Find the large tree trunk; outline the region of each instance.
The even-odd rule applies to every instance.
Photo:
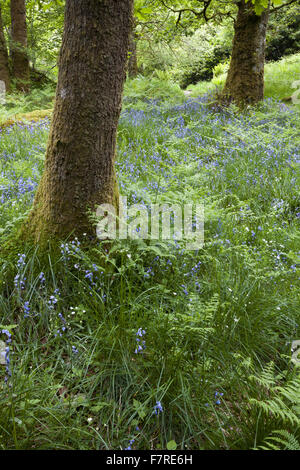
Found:
[[[231,61],[223,94],[226,100],[230,101],[234,101],[240,105],[247,104],[254,104],[263,99],[264,95],[264,70],[265,54],[266,34],[269,15],[269,9],[265,10],[260,16],[256,15],[251,1],[245,4],[245,0],[241,0],[238,4],[238,14],[235,23],[235,30]]]
[[[0,8],[0,81],[3,81],[5,84],[5,88],[8,93],[10,90],[10,75],[9,70],[8,55],[6,43],[4,33],[2,20],[1,5]]]
[[[96,230],[89,220],[87,209],[95,210],[98,204],[109,203],[117,207],[118,193],[114,165],[117,127],[121,108],[123,86],[126,76],[126,71],[129,37],[131,27],[133,0],[66,0],[65,21],[63,40],[59,62],[59,72],[55,106],[48,144],[44,173],[35,198],[33,210],[26,225],[23,229],[23,234],[42,242],[47,239],[67,237],[71,232],[79,236],[85,232],[92,236],[96,236]]]
[[[128,77],[132,78],[136,77],[138,73],[137,56],[137,36],[135,26],[135,22],[133,22],[133,25],[132,30],[130,35],[129,48],[128,73]]]
[[[27,52],[27,35],[26,12],[25,0],[11,0],[11,22],[12,56],[12,67],[13,75],[16,80],[18,89],[24,92],[29,91],[29,62]]]

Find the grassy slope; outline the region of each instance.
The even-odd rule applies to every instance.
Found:
[[[121,191],[131,203],[147,204],[154,201],[187,202],[204,202],[206,206],[205,247],[197,252],[186,250],[184,243],[117,242],[104,264],[100,246],[91,251],[70,240],[60,248],[60,256],[46,256],[28,246],[22,254],[17,247],[0,259],[0,323],[13,333],[10,351],[11,389],[4,383],[5,367],[0,365],[0,448],[110,449],[125,448],[132,438],[136,449],[163,448],[174,438],[179,448],[199,449],[247,449],[261,445],[274,430],[283,429],[299,437],[299,373],[290,360],[290,343],[299,337],[299,148],[299,111],[268,100],[257,109],[240,116],[233,108],[218,114],[207,106],[205,98],[187,101],[173,88],[169,89],[172,100],[150,101],[161,94],[162,84],[139,80],[128,90],[119,127],[117,166]],[[41,173],[49,126],[48,120],[36,124],[17,126],[2,131],[0,169],[0,240],[2,245],[19,225],[30,204]],[[145,341],[146,349],[136,355],[137,339]],[[154,410],[157,401],[161,402],[164,411]],[[163,97],[167,96],[168,87],[163,85]],[[3,332],[0,340],[8,339]],[[138,335],[139,327],[146,331]]]
[[[300,80],[300,54],[297,54],[284,58],[278,62],[266,64],[265,71],[265,98],[282,99],[290,96],[296,90],[291,86],[296,80]],[[216,87],[221,88],[223,87],[226,79],[226,74],[213,78],[212,82],[201,82],[196,85],[190,85],[187,89],[192,91],[192,96],[197,96],[200,94],[213,91]]]

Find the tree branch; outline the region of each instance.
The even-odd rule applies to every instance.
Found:
[[[270,14],[275,12],[281,9],[282,8],[283,8],[292,4],[298,1],[299,0],[291,0],[287,3],[285,3],[275,8],[274,7],[270,10]]]
[[[228,17],[232,18],[231,12],[224,12],[216,11],[213,15],[209,17],[207,13],[208,9],[211,4],[213,0],[196,0],[203,5],[202,10],[196,10],[192,8],[182,8],[176,9],[169,5],[168,6],[167,0],[159,0],[162,5],[167,9],[173,13],[179,14],[176,21],[176,27],[180,25],[180,22],[182,18],[182,14],[186,12],[192,13],[194,15],[198,18],[203,18],[207,22],[211,21],[219,17]],[[219,0],[219,2],[228,5],[228,2]]]

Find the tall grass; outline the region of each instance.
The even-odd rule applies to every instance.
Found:
[[[129,204],[159,202],[203,202],[205,206],[205,246],[197,251],[189,251],[183,242],[130,240],[116,241],[107,253],[100,244],[92,247],[73,238],[63,241],[57,252],[42,252],[36,247],[15,245],[11,240],[30,208],[35,190],[41,175],[49,122],[16,126],[1,130],[0,191],[0,243],[4,248],[10,238],[10,251],[0,250],[1,351],[9,346],[9,356],[3,354],[0,366],[0,449],[163,449],[174,440],[178,449],[248,449],[266,447],[277,431],[289,433],[295,443],[299,438],[299,368],[291,360],[291,342],[299,337],[299,215],[299,112],[269,98],[257,108],[241,114],[233,107],[218,113],[209,106],[207,97],[189,100],[160,99],[144,94],[154,86],[138,78],[125,105],[119,124],[117,168],[120,192],[128,197]]]

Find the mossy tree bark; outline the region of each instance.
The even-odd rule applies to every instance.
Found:
[[[30,77],[29,68],[29,61],[27,51],[27,34],[26,11],[26,5],[25,0],[11,0],[10,4],[11,6],[11,30],[12,52],[12,68],[13,76],[17,82],[17,89],[24,92],[28,92],[30,87],[29,84]]]
[[[125,81],[129,39],[132,17],[133,0],[66,0],[65,22],[63,39],[59,62],[59,72],[54,111],[48,143],[44,173],[35,198],[33,209],[23,229],[23,237],[29,237],[41,242],[53,238],[63,238],[72,233],[80,236],[85,232],[89,235],[95,237],[96,233],[95,227],[90,222],[87,210],[95,211],[96,207],[104,202],[117,206],[118,195],[114,164],[115,156],[117,126],[121,108],[123,85]]]
[[[10,90],[10,78],[9,67],[8,56],[7,47],[5,39],[3,27],[2,18],[1,5],[0,8],[0,80],[4,82],[5,84],[6,91],[9,92]]]
[[[264,98],[264,72],[265,54],[266,34],[269,16],[269,9],[265,10],[260,16],[256,15],[251,1],[246,3],[245,0],[241,0],[238,4],[238,12],[234,27],[235,31],[230,65],[223,93],[224,98],[229,101],[234,101],[240,105],[249,104],[255,104]]]

